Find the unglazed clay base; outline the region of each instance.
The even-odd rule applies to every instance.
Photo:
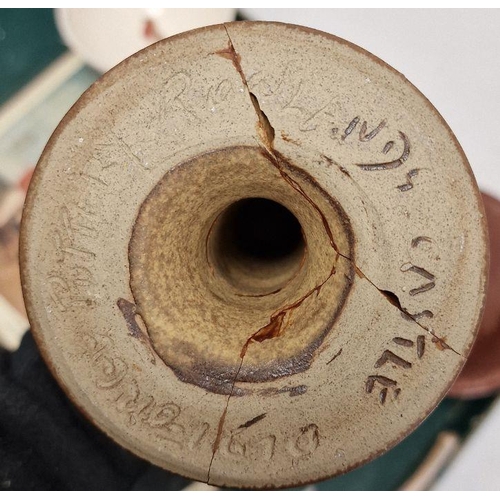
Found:
[[[21,248],[24,293],[33,330],[47,362],[69,396],[96,425],[129,450],[165,468],[200,481],[235,487],[281,487],[311,482],[348,471],[389,449],[417,426],[446,393],[471,347],[483,305],[488,252],[483,209],[469,165],[452,132],[429,102],[400,74],[363,50],[333,36],[297,26],[269,23],[233,23],[193,31],[159,42],[127,59],[94,84],[63,119],[41,157],[29,192],[23,222]]]

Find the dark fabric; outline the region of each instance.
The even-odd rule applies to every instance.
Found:
[[[187,485],[188,481],[151,465],[121,448],[82,417],[66,397],[50,374],[42,359],[29,331],[25,336],[19,349],[14,354],[0,349],[0,489],[23,490],[129,490],[180,489]]]

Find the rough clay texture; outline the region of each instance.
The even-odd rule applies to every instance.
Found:
[[[26,204],[21,241],[23,287],[31,323],[46,360],[71,398],[100,428],[131,451],[177,473],[214,484],[247,487],[277,487],[310,482],[347,471],[387,450],[415,427],[442,398],[463,363],[473,341],[483,304],[487,262],[486,235],[481,202],[468,163],[454,136],[434,108],[404,77],[366,52],[330,35],[299,27],[272,23],[236,23],[200,29],[160,42],[127,59],[92,86],[65,117],[48,144],[37,167]],[[297,282],[275,307],[264,299],[266,315],[254,315],[248,336],[226,327],[216,335],[245,340],[230,351],[233,367],[226,374],[230,389],[218,392],[183,378],[156,352],[184,334],[177,330],[157,333],[152,344],[147,331],[155,319],[137,307],[131,284],[129,245],[139,216],[142,205],[159,182],[180,165],[213,151],[242,147],[259,151],[271,170],[278,198],[312,227],[308,243],[316,257],[293,279],[311,279],[316,261],[322,263],[309,287]],[[278,312],[307,295],[293,314],[302,319],[312,307],[325,317],[338,305],[338,290],[324,270],[328,260],[350,281],[342,308],[316,348],[306,369],[259,381],[239,381],[239,373],[262,362],[277,340],[286,344],[287,330],[280,330],[289,316]],[[182,280],[162,286],[163,313],[178,330],[183,297],[189,314],[193,290]],[[346,215],[353,242],[342,248],[329,240],[338,216],[324,214],[326,197],[335,200]],[[182,228],[165,237],[165,253],[171,243],[201,228],[184,214]],[[171,196],[181,196],[194,181],[174,182]],[[260,195],[249,184],[232,198]],[[207,328],[217,330],[218,320],[204,310]],[[205,272],[201,259],[191,273]],[[179,265],[192,265],[173,251]],[[200,318],[185,320],[190,326]],[[174,312],[168,315],[169,298]]]

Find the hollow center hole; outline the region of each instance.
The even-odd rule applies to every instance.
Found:
[[[213,231],[211,250],[214,262],[220,273],[237,288],[250,293],[270,293],[285,285],[299,270],[304,260],[306,247],[300,223],[293,213],[281,204],[267,198],[247,198],[238,201],[229,206],[219,217]]]

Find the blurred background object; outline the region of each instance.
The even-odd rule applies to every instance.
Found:
[[[310,26],[345,38],[367,49],[402,72],[430,99],[453,129],[463,147],[482,190],[492,196],[484,196],[492,240],[492,273],[487,302],[488,311],[481,329],[481,338],[473,352],[471,365],[466,367],[451,393],[456,399],[446,398],[418,429],[385,455],[345,475],[313,486],[323,490],[372,490],[429,488],[444,466],[458,453],[448,470],[433,487],[437,489],[500,489],[500,476],[495,472],[500,465],[500,405],[495,399],[500,386],[482,380],[499,371],[500,363],[495,350],[486,346],[489,342],[499,344],[500,279],[498,230],[499,226],[500,172],[495,138],[500,134],[500,63],[499,10],[403,10],[243,9],[237,13],[232,9],[134,9],[130,11],[119,9],[64,9],[56,14],[50,9],[0,9],[0,201],[0,349],[16,350],[28,326],[21,297],[17,259],[18,230],[21,205],[31,172],[52,132],[69,108],[98,77],[122,58],[163,37],[198,26],[233,20],[237,14],[242,19],[283,21]],[[183,487],[187,483],[151,466],[144,471],[135,485],[136,489]],[[63,38],[59,35],[54,16]]]
[[[500,490],[500,480],[498,472],[500,462],[499,458],[500,442],[500,400],[497,400],[490,412],[485,414],[476,429],[467,439],[453,462],[432,487],[433,490],[443,491],[456,490]]]
[[[52,9],[0,9],[0,66],[1,70],[0,83],[0,105],[17,92],[57,57],[67,50],[64,46],[55,27],[55,22]]]
[[[0,345],[10,350],[14,350],[18,348],[23,335],[29,327],[21,290],[19,267],[19,229],[25,192],[21,187],[10,185],[0,179]]]
[[[127,57],[147,46],[161,39],[169,37],[179,33],[203,26],[232,21],[236,18],[236,9],[229,8],[211,9],[182,9],[178,8],[162,9],[97,9],[93,8],[85,9],[64,8],[56,10],[56,23],[63,40],[68,47],[88,64],[100,72],[106,72]]]
[[[490,241],[490,259],[489,280],[483,317],[476,341],[463,369],[449,392],[449,396],[453,397],[471,399],[489,396],[500,392],[500,244],[500,201],[490,196],[483,194],[483,199],[488,225]]]

